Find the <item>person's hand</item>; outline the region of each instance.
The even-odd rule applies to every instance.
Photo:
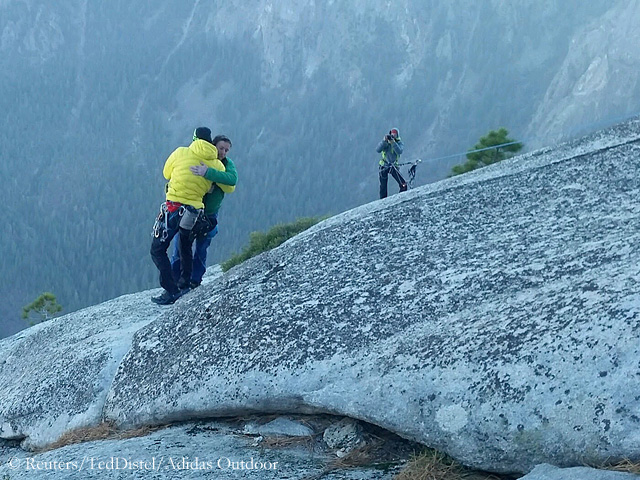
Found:
[[[205,164],[201,161],[199,166],[191,166],[190,168],[191,172],[195,175],[202,176],[204,177],[206,173],[208,168],[206,164]]]

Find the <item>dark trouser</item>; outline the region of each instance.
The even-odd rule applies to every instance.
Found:
[[[171,240],[179,233],[180,245],[181,273],[178,284],[183,285],[188,285],[191,277],[192,265],[192,241],[190,231],[183,228],[179,227],[181,217],[178,210],[167,214],[167,233],[166,238],[158,237],[154,237],[152,243],[150,252],[155,265],[159,269],[160,284],[165,290],[174,295],[179,292],[179,288],[173,278],[171,266],[167,253]]]
[[[206,271],[207,251],[213,239],[218,232],[218,228],[216,224],[216,227],[204,237],[198,237],[195,241],[195,247],[193,253],[193,265],[191,278],[191,282],[198,284],[202,282],[203,275]],[[180,248],[180,237],[174,244],[174,250],[171,259],[171,263],[174,279],[179,280],[181,273]],[[209,218],[217,224],[217,216],[212,214]]]
[[[397,167],[390,164],[384,164],[379,167],[380,193],[380,198],[387,198],[387,190],[388,178],[389,172],[397,182],[400,188],[399,192],[403,192],[407,190],[407,184],[405,180],[400,173]]]

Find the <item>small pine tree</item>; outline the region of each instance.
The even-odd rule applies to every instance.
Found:
[[[513,143],[515,140],[508,137],[508,132],[506,128],[502,127],[497,130],[493,130],[483,137],[481,137],[479,141],[470,151],[467,155],[467,160],[464,164],[453,166],[451,176],[462,174],[503,160],[511,157],[521,150],[525,146],[521,143]],[[494,146],[507,144],[512,143],[511,145],[507,145],[495,148],[489,148]]]
[[[22,318],[26,320],[29,319],[31,314],[33,314],[37,316],[36,320],[30,320],[30,325],[32,325],[49,320],[54,317],[61,311],[63,307],[59,305],[54,294],[50,292],[44,292],[30,304],[22,308]]]
[[[245,247],[240,254],[235,254],[226,261],[221,264],[221,269],[224,272],[250,258],[280,245],[290,238],[307,229],[328,217],[317,218],[315,217],[306,217],[297,219],[294,223],[274,225],[268,232],[251,232],[249,245]]]

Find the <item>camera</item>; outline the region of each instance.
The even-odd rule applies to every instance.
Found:
[[[386,134],[385,139],[389,142],[393,141],[393,137],[389,134]]]

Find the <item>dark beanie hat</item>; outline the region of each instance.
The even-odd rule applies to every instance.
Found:
[[[211,131],[209,128],[205,127],[199,127],[194,130],[193,138],[194,142],[197,139],[201,139],[213,144],[212,138],[211,135]]]

